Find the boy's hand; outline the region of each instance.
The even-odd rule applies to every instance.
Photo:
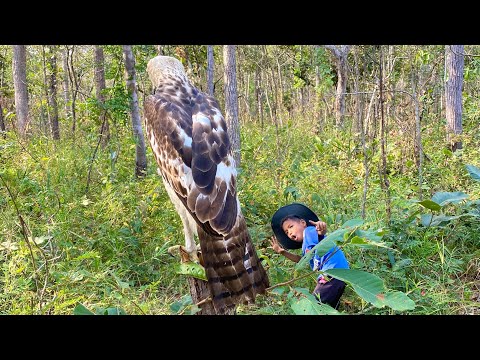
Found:
[[[320,220],[316,222],[311,220],[309,220],[310,223],[315,226],[316,230],[319,236],[320,235],[324,235],[327,231],[327,224],[324,222]]]
[[[281,254],[284,250],[282,246],[278,243],[278,241],[275,236],[271,236],[270,243],[272,248],[276,253]]]

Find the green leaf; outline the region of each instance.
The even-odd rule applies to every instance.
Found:
[[[437,211],[441,210],[441,206],[435,202],[427,199],[428,200],[418,201],[417,201],[419,204],[428,209],[432,210]]]
[[[193,304],[193,301],[190,295],[186,294],[180,300],[170,304],[170,308],[173,313],[178,314],[188,306],[189,306]]]
[[[123,309],[114,307],[109,307],[111,308],[103,309],[103,315],[127,315],[127,314]]]
[[[385,299],[386,305],[393,309],[393,310],[400,311],[413,310],[415,307],[415,302],[408,297],[405,293],[398,291],[392,291],[387,292]]]
[[[358,236],[354,236],[350,241],[351,244],[358,245],[362,245],[370,243],[365,239]]]
[[[353,269],[329,269],[324,271],[324,273],[348,283],[352,286],[355,292],[366,301],[371,303],[376,307],[382,308],[386,305],[385,300],[385,294],[386,290],[382,279],[373,274],[364,271]]]
[[[442,151],[444,155],[449,156],[447,157],[451,157],[453,156],[453,152],[451,150],[447,149],[443,149]]]
[[[285,287],[277,287],[279,288],[274,288],[271,292],[278,295],[282,295],[286,290]]]
[[[462,192],[437,192],[432,196],[432,200],[441,206],[445,206],[448,203],[456,203],[460,202],[460,201],[468,198],[468,195]]]
[[[178,269],[176,273],[179,274],[191,276],[199,279],[207,281],[207,279],[204,267],[199,264],[191,262],[187,262],[185,263],[180,263],[178,267]]]
[[[296,315],[336,315],[340,313],[329,305],[320,303],[307,298],[302,298],[298,299],[292,299],[290,303],[292,309]]]
[[[477,181],[480,181],[480,169],[477,167],[473,165],[466,165],[467,170],[472,178]]]
[[[307,265],[312,257],[313,257],[316,251],[319,257],[323,256],[326,253],[333,247],[337,245],[335,240],[343,239],[343,235],[348,229],[338,229],[327,236],[323,239],[301,258],[299,262],[295,266],[295,270],[298,270]]]
[[[384,234],[380,232],[375,230],[366,230],[358,229],[355,231],[355,235],[356,235],[359,237],[365,238],[374,242],[380,242]],[[383,234],[382,235],[378,235],[381,234]]]
[[[421,221],[422,225],[426,227],[430,226],[432,221],[433,221],[433,215],[431,214],[422,214],[421,217]]]
[[[456,216],[450,216],[441,214],[437,216],[437,215],[432,216],[431,214],[425,214],[421,216],[421,219],[422,225],[426,227],[431,226],[437,226],[445,222],[449,222],[452,220],[459,218],[463,216],[467,216],[470,214],[466,213],[468,214],[464,214]]]
[[[96,315],[82,304],[78,303],[76,307],[74,308],[73,313],[75,315]]]

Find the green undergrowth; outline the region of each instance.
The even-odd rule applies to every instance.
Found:
[[[184,276],[174,273],[179,259],[168,255],[167,247],[184,243],[181,222],[169,200],[148,149],[148,172],[144,179],[134,178],[134,143],[128,130],[113,135],[109,146],[99,149],[92,161],[97,141],[96,137],[87,135],[55,142],[39,136],[22,143],[11,132],[0,143],[0,266],[0,314],[62,314],[85,313],[167,314],[175,313],[173,304],[188,303],[188,285]],[[273,125],[243,124],[241,136],[242,158],[238,178],[238,193],[243,211],[258,253],[264,260],[272,285],[290,280],[298,273],[305,276],[291,284],[276,288],[257,298],[256,304],[238,307],[238,314],[294,314],[300,302],[315,287],[315,277],[308,269],[296,270],[294,264],[269,249],[270,219],[277,208],[294,201],[303,203],[310,207],[327,223],[329,234],[350,220],[361,218],[365,174],[362,151],[347,134],[332,131],[319,132],[309,124],[290,121],[276,131]],[[422,215],[436,212],[419,204],[418,174],[413,160],[401,155],[401,139],[393,138],[389,140],[387,168],[390,194],[391,222],[387,223],[385,191],[380,186],[378,170],[381,158],[374,154],[369,159],[370,170],[362,230],[378,233],[387,246],[377,248],[345,245],[344,250],[352,268],[378,276],[388,289],[403,292],[415,303],[414,309],[402,311],[374,306],[359,295],[352,286],[347,286],[338,311],[347,314],[478,314],[480,259],[479,217],[461,216],[433,227],[422,224]],[[480,199],[480,185],[466,170],[465,165],[479,166],[479,138],[465,131],[463,150],[454,154],[444,148],[440,133],[433,127],[424,143],[426,156],[421,187],[422,199],[431,199],[436,192],[464,192],[469,199],[441,208],[445,215],[456,216],[467,213],[479,205],[466,203]]]

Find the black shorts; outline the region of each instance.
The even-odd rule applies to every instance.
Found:
[[[326,277],[329,281],[323,282],[326,280],[317,280],[317,284],[313,292],[313,293],[320,302],[325,303],[336,309],[338,306],[340,297],[341,297],[344,291],[346,284],[342,281],[335,278]]]

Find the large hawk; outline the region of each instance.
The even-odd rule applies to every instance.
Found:
[[[195,259],[197,250],[193,234],[198,235],[203,263],[206,273],[214,307],[219,314],[229,312],[239,303],[253,303],[257,294],[263,293],[269,285],[267,274],[260,262],[250,237],[237,195],[236,182],[237,174],[225,120],[215,99],[199,90],[188,80],[183,66],[179,60],[166,56],[157,56],[148,62],[147,71],[154,88],[154,93],[146,98],[144,105],[145,129],[167,192],[182,220],[185,237],[185,250]]]

